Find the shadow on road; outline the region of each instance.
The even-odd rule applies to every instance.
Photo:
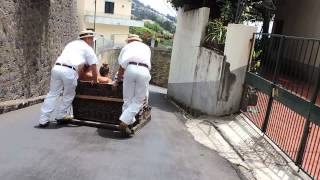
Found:
[[[121,140],[125,140],[130,139],[120,132],[108,130],[106,129],[98,128],[97,131],[98,135],[104,138],[107,138]]]
[[[168,101],[166,99],[166,94],[165,94],[158,92],[151,91],[149,94],[149,102],[152,107],[152,108],[156,108],[163,111],[170,112],[176,112],[177,110],[172,104],[168,103]]]
[[[40,128],[39,125],[35,125],[34,128],[39,129],[45,129],[43,130],[48,129],[58,129],[67,127],[71,128],[80,127],[79,125],[65,124],[58,124],[55,122],[50,122],[50,123],[47,127],[43,128]]]

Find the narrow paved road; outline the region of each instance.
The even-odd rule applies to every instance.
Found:
[[[38,129],[34,127],[37,123],[41,104],[0,115],[0,180],[7,180],[128,180],[235,180],[239,178],[232,165],[213,151],[197,143],[189,133],[181,120],[176,116],[177,110],[164,99],[164,89],[153,87],[151,91],[152,119],[134,138],[122,139],[115,134],[102,129],[87,127],[65,127],[46,129]]]

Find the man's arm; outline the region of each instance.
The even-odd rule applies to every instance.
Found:
[[[123,81],[123,77],[125,69],[121,67],[121,66],[120,64],[117,74],[117,78],[113,83],[112,90],[115,91],[116,91],[120,81],[121,83]]]
[[[92,64],[91,66],[90,64],[90,68],[92,73],[92,79],[93,83],[97,83],[97,69],[96,64]]]
[[[125,69],[121,67],[123,66],[120,65],[119,67],[118,74],[118,81],[123,81],[123,78]]]

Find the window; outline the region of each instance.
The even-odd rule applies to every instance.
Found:
[[[110,2],[106,1],[105,4],[105,13],[109,13],[113,14],[114,12],[114,2]]]

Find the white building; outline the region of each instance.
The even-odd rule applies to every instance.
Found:
[[[138,27],[143,27],[144,25],[143,21],[132,20],[131,17],[132,0],[78,0],[78,9],[80,29],[84,29],[91,28],[92,30],[95,26],[95,31],[99,34],[103,35],[104,39],[112,40],[115,46],[125,44],[125,40],[129,32],[129,26]],[[94,18],[95,10],[95,2],[96,4],[96,18]],[[95,25],[93,24],[95,20]]]

